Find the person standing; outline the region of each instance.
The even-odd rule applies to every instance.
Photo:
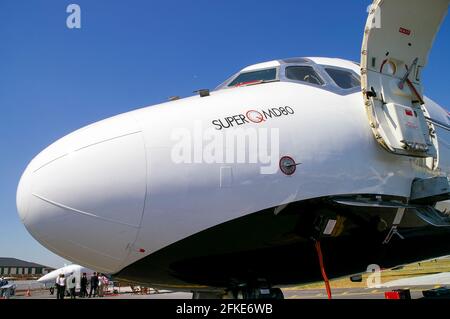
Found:
[[[98,279],[97,274],[95,271],[94,273],[90,279],[90,289],[89,298],[91,297],[93,292],[94,292],[93,297],[94,295],[94,298],[97,293],[98,283]]]
[[[57,291],[57,299],[64,299],[66,286],[66,282],[64,274],[60,274],[56,281]]]
[[[76,299],[76,277],[72,272],[69,277],[67,279],[67,287],[70,294],[70,298],[72,299]]]
[[[59,299],[60,293],[59,294],[60,288],[59,283],[59,279],[61,275],[60,275],[56,278],[55,282],[56,294],[56,298]]]
[[[104,274],[103,275],[103,295],[107,294],[109,291],[109,281],[108,277]]]
[[[103,275],[101,274],[99,274],[98,279],[98,295],[99,297],[103,297]]]
[[[87,289],[88,281],[86,275],[86,273],[83,273],[82,278],[80,280],[80,297],[83,298],[87,297],[88,296]]]

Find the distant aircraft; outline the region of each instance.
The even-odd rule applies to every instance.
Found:
[[[52,272],[46,274],[38,279],[38,282],[42,284],[47,288],[49,288],[52,293],[55,286],[56,279],[60,274],[64,274],[67,279],[71,274],[75,275],[76,283],[76,289],[80,290],[80,279],[83,273],[86,273],[88,280],[92,277],[94,271],[85,267],[79,265],[71,264],[73,265],[68,265],[52,271]]]
[[[214,91],[200,90],[198,95],[132,111],[89,125],[55,142],[34,158],[23,173],[17,192],[18,212],[27,229],[41,244],[62,257],[116,277],[157,288],[195,292],[194,297],[228,296],[237,298],[282,297],[279,287],[364,272],[370,263],[385,268],[450,254],[449,178],[450,170],[450,120],[448,111],[423,95],[422,75],[435,37],[448,9],[449,0],[376,0],[372,5],[364,34],[360,63],[330,58],[288,58],[252,65],[233,75]],[[292,41],[301,41],[301,32],[307,30],[300,25],[298,36]],[[442,69],[441,80],[448,81],[446,72]],[[243,161],[235,154],[245,150]],[[242,137],[240,145],[231,143]]]

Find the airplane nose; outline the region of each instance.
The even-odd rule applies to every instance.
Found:
[[[55,142],[35,157],[24,171],[19,183],[16,196],[18,213],[27,230],[43,245],[57,254],[72,261],[106,273],[113,273],[119,270],[132,249],[142,219],[146,190],[146,157],[142,133],[137,122],[131,114],[127,113],[88,126],[69,135]]]
[[[30,194],[31,196],[30,187],[30,176],[29,169],[27,168],[22,175],[20,179],[17,191],[16,200],[17,206],[17,210],[20,218],[22,222],[24,222],[26,218],[27,214],[27,206],[29,199]]]

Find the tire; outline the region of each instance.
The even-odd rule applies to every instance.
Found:
[[[281,289],[279,288],[272,288],[271,291],[271,298],[274,299],[280,299],[278,300],[284,299],[284,295]]]

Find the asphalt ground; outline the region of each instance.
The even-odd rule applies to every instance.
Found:
[[[356,288],[339,288],[332,290],[332,299],[385,299],[384,293],[393,289]],[[115,295],[109,295],[102,297],[95,297],[99,299],[192,299],[192,293],[180,292],[164,292],[162,293],[139,294],[127,293],[122,293]],[[302,289],[288,288],[283,290],[283,292],[285,299],[327,299],[327,294],[325,290],[321,289]],[[26,296],[24,291],[17,292],[16,296],[10,297],[13,299],[56,299],[56,295],[50,295],[49,290],[31,290],[31,296]],[[435,287],[411,288],[410,291],[412,299],[418,299],[423,297],[422,292],[424,290],[433,288]]]

